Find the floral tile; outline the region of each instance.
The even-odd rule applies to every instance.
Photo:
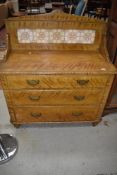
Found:
[[[95,31],[93,30],[66,30],[65,35],[65,43],[77,43],[92,44],[94,42],[95,38]]]
[[[76,30],[66,30],[65,33],[65,43],[77,43],[77,35],[78,31]]]
[[[20,29],[17,31],[18,37],[18,42],[21,43],[32,43],[33,41],[33,31],[30,29]]]
[[[47,29],[37,29],[33,30],[29,29],[19,29],[17,33],[18,33],[18,42],[21,43],[66,43],[70,44],[75,43],[87,44],[91,44],[94,43],[95,37],[95,30],[72,30],[54,29],[49,30]]]
[[[49,31],[45,29],[35,29],[34,31],[33,29],[34,39],[34,43],[48,43],[49,41]]]
[[[49,33],[49,43],[64,43],[64,30],[60,29],[53,29],[55,30],[50,30]]]

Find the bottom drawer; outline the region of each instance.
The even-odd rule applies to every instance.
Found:
[[[16,118],[16,122],[23,123],[43,122],[70,122],[87,121],[93,121],[98,120],[99,117],[97,117],[98,115],[98,108],[94,109],[95,108],[87,108],[75,106],[66,106],[54,107],[42,106],[40,107],[29,107],[31,108],[26,107],[18,108],[14,108],[14,110]]]

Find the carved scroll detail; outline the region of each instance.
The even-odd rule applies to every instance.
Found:
[[[0,79],[3,89],[8,89],[7,79],[5,75],[0,75]]]
[[[15,111],[14,112],[13,108],[9,107],[9,111],[11,119],[10,117],[10,119],[11,123],[16,122]]]

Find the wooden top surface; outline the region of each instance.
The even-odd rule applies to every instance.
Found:
[[[80,51],[76,52],[49,52],[45,51],[47,52],[41,52],[33,53],[29,52],[25,53],[11,53],[8,60],[0,65],[0,74],[2,73],[9,74],[7,73],[14,74],[30,73],[35,74],[63,74],[67,73],[67,74],[71,73],[75,74],[79,73],[94,74],[96,73],[101,74],[112,74],[116,72],[116,70],[114,66],[110,63],[105,60],[104,59],[100,53],[96,52],[92,52],[88,51],[84,52]]]

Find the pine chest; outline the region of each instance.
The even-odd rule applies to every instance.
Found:
[[[9,52],[6,61],[0,64],[0,75],[2,84],[12,123],[16,126],[23,124],[46,122],[53,122],[63,123],[73,122],[71,123],[80,122],[89,122],[96,125],[101,119],[103,111],[112,83],[116,70],[114,66],[109,61],[105,43],[105,26],[104,22],[93,19],[89,19],[85,17],[78,17],[57,12],[48,15],[32,16],[27,16],[18,18],[8,19],[6,24],[9,37]]]

